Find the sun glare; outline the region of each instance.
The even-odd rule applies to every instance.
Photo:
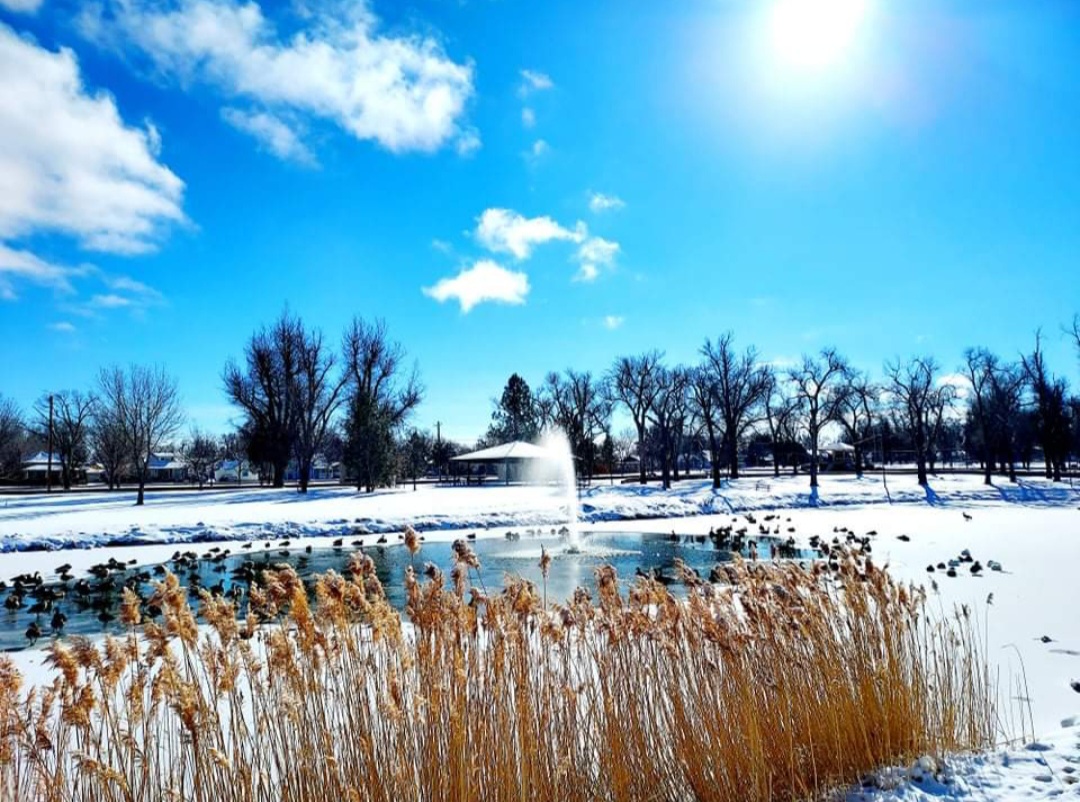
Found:
[[[867,15],[868,0],[776,0],[770,11],[769,28],[773,50],[780,60],[793,67],[807,69],[821,69],[830,67],[843,60],[857,40]]]

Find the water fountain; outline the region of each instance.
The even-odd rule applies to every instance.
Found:
[[[570,554],[580,554],[582,550],[578,525],[578,500],[575,464],[569,441],[564,432],[557,429],[546,434],[540,444],[552,454],[552,461],[557,472],[558,481],[564,495],[567,511],[568,544],[565,553]]]

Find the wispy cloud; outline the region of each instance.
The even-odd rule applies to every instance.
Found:
[[[610,195],[598,192],[590,193],[589,200],[589,207],[592,212],[599,213],[618,210],[624,208],[626,204],[622,199],[614,195]]]
[[[48,328],[53,331],[66,334],[76,333],[77,329],[71,322],[65,321],[58,321],[48,325]]]
[[[618,315],[608,315],[603,318],[603,327],[612,331],[621,327],[625,321],[625,317]]]
[[[524,107],[521,112],[521,118],[522,124],[526,129],[530,129],[534,127],[536,123],[536,118],[535,111],[530,107]]]
[[[319,166],[314,155],[303,142],[295,130],[275,115],[265,112],[252,112],[234,108],[224,108],[221,115],[229,125],[253,137],[265,149],[280,159],[311,167]]]
[[[16,13],[26,13],[28,14],[36,12],[42,4],[43,0],[0,0],[0,7]]]
[[[523,305],[531,288],[526,273],[508,270],[492,260],[484,259],[461,271],[453,277],[443,278],[433,286],[422,288],[424,294],[440,302],[455,300],[459,303],[461,312],[466,314],[481,303],[492,302],[513,305]]]
[[[548,75],[542,72],[528,69],[523,69],[520,73],[522,80],[519,86],[519,95],[524,98],[536,92],[545,91],[554,88],[554,83]]]
[[[532,165],[537,165],[546,156],[551,152],[551,147],[548,142],[543,139],[537,139],[532,144],[528,150],[524,152],[523,156],[528,163]]]
[[[592,282],[598,278],[602,269],[612,267],[620,250],[619,244],[601,237],[594,236],[587,239],[579,246],[576,256],[579,263],[579,270],[575,277],[575,281]]]

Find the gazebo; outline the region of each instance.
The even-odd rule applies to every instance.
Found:
[[[496,476],[507,484],[512,480],[519,480],[523,466],[539,460],[550,461],[557,460],[557,456],[547,449],[527,442],[514,441],[454,457],[450,461],[468,466],[477,465],[494,465],[496,469]]]

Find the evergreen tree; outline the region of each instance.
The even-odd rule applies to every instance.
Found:
[[[540,417],[535,398],[527,382],[515,372],[509,379],[492,414],[492,422],[486,439],[495,443],[514,441],[532,441],[537,438],[540,428]]]

